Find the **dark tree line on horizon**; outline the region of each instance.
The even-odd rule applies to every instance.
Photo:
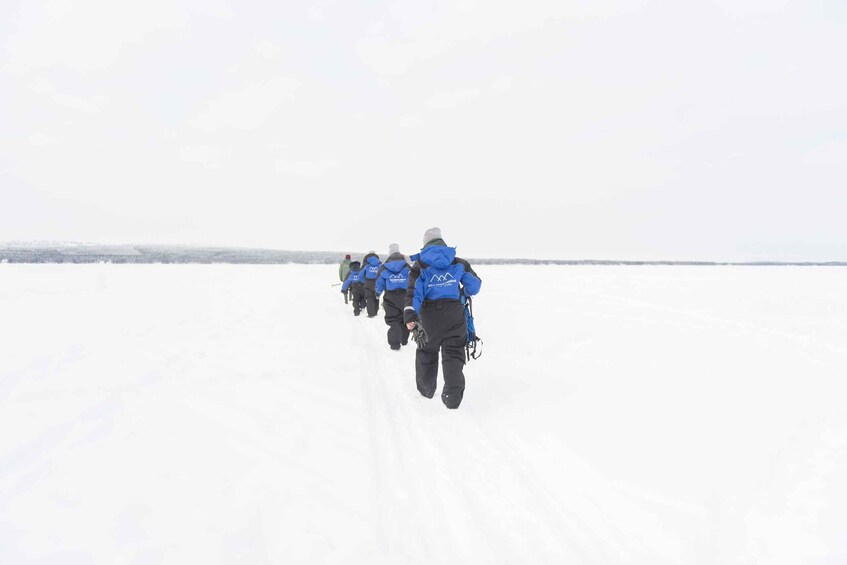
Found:
[[[125,264],[338,264],[347,252],[317,251],[297,251],[243,248],[146,245],[40,245],[8,244],[0,248],[0,263],[66,263],[79,264],[102,263]],[[698,266],[721,265],[773,266],[786,265],[813,266],[847,266],[846,262],[786,262],[768,261],[746,262],[670,261],[593,260],[589,259],[578,260],[509,258],[467,259],[474,264],[487,265],[679,265]],[[353,259],[360,259],[365,253],[353,253]]]

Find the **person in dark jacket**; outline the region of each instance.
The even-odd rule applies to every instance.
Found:
[[[399,251],[399,245],[393,242],[389,247],[389,256],[380,269],[376,280],[375,293],[378,299],[383,292],[385,292],[382,302],[385,313],[385,321],[389,328],[387,332],[388,344],[392,350],[400,350],[402,345],[407,345],[410,331],[403,322],[403,310],[410,266],[403,255]]]
[[[423,237],[424,246],[419,254],[410,257],[416,262],[411,266],[404,304],[404,322],[410,331],[414,330],[418,344],[415,365],[417,387],[422,396],[433,398],[437,385],[439,350],[441,355],[444,384],[441,396],[443,403],[450,409],[458,408],[463,398],[465,383],[463,369],[465,362],[465,346],[467,338],[467,327],[460,295],[473,296],[480,291],[481,281],[467,261],[456,257],[454,247],[448,247],[442,238],[440,228],[427,229]]]
[[[351,256],[350,254],[346,254],[339,266],[339,276],[342,283],[346,280],[350,270]],[[345,304],[349,303],[348,302],[349,294],[349,288],[348,291],[344,293]]]
[[[359,316],[360,312],[365,308],[364,287],[364,273],[361,269],[360,261],[352,261],[350,264],[350,270],[346,279],[342,285],[341,292],[345,294],[350,293],[353,306],[353,311],[355,316]]]
[[[378,255],[373,251],[371,251],[364,257],[362,271],[365,277],[364,282],[364,290],[365,300],[367,307],[367,314],[369,318],[376,317],[379,307],[379,300],[375,293],[375,289],[376,281],[381,265]]]

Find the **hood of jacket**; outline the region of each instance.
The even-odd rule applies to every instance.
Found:
[[[392,255],[388,258],[384,264],[385,269],[390,271],[395,274],[400,272],[409,265],[401,254],[397,253]]]
[[[380,261],[377,255],[371,254],[369,254],[364,258],[366,263],[367,263],[372,266],[378,266],[380,265]]]
[[[419,256],[421,261],[426,264],[441,269],[445,269],[451,265],[456,256],[456,248],[443,245],[428,245],[420,252]]]

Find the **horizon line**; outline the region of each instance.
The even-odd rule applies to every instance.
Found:
[[[13,251],[35,253],[39,251],[49,250],[61,253],[62,249],[73,249],[99,247],[104,253],[91,253],[90,256],[124,258],[122,262],[141,263],[150,263],[154,261],[127,261],[126,257],[137,257],[141,253],[130,255],[108,252],[120,248],[168,250],[187,249],[198,251],[209,250],[242,253],[270,252],[271,253],[320,255],[322,260],[317,262],[329,264],[340,261],[345,254],[357,255],[348,251],[303,250],[207,244],[119,243],[107,243],[72,241],[38,240],[23,241],[13,240],[0,243],[8,251]],[[847,266],[847,261],[831,260],[777,260],[769,259],[732,261],[684,259],[565,259],[514,257],[468,257],[467,260],[482,264],[548,264],[571,265],[669,265],[692,266]],[[63,263],[66,261],[39,261],[25,260],[10,261],[9,258],[0,257],[4,263]],[[246,263],[265,264],[269,261],[245,261],[243,256],[241,261],[219,261],[223,263]],[[203,261],[194,260],[182,261],[186,263],[210,263],[207,256]],[[286,262],[316,263],[316,261],[291,261],[289,257]],[[80,259],[86,255],[75,254],[70,256]],[[180,259],[180,257],[171,257],[168,259]],[[403,254],[407,258],[411,255]]]

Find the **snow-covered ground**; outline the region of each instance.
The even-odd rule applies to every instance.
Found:
[[[483,358],[468,365],[465,401],[457,412],[419,396],[414,386],[412,346],[390,352],[382,319],[354,318],[337,290],[337,266],[0,265],[0,563],[77,564],[299,563],[426,564],[844,564],[847,556],[847,268],[479,266],[483,289],[475,304],[478,331],[485,341]]]

